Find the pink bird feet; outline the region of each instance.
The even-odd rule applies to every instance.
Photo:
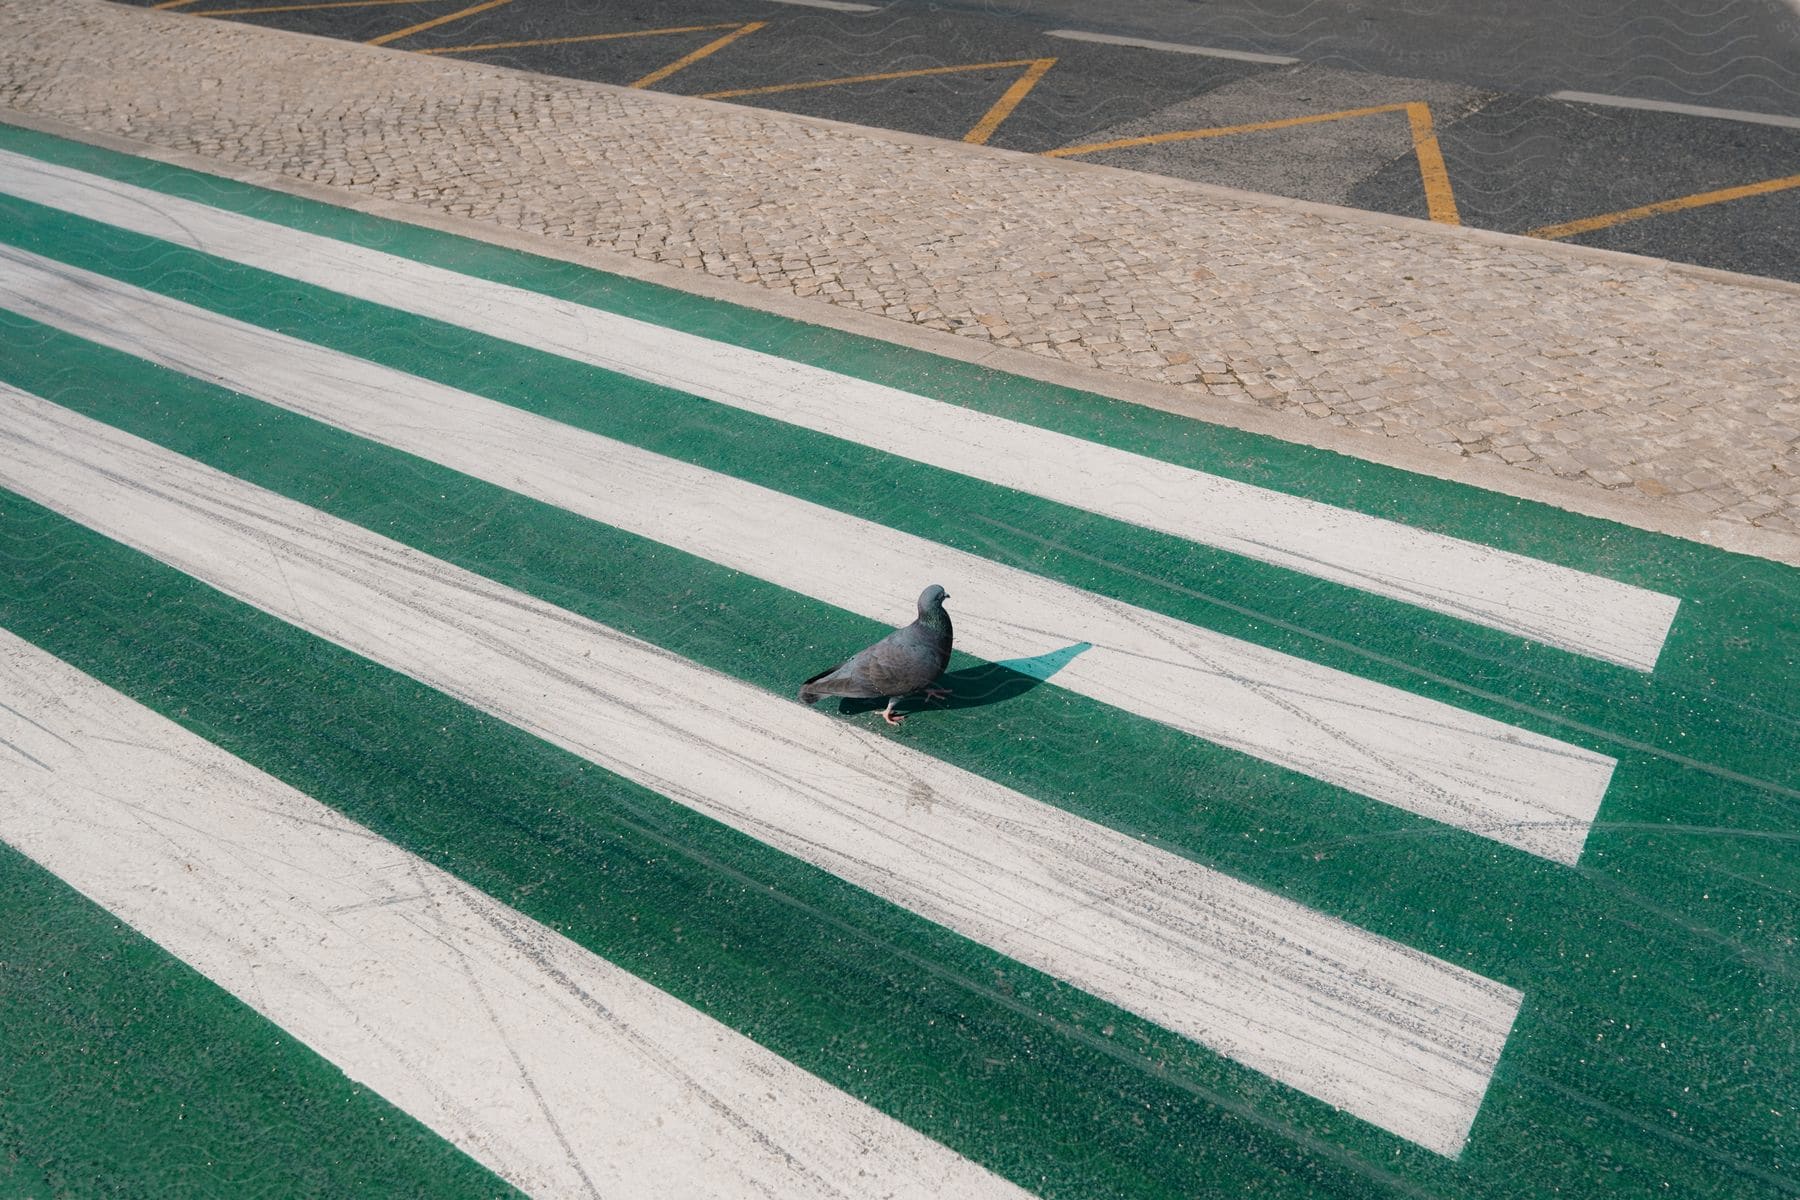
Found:
[[[894,712],[894,707],[900,697],[892,697],[881,715],[890,726],[900,726],[905,719],[903,715]],[[949,690],[941,688],[931,687],[924,690],[923,694],[930,700],[941,700],[950,697],[953,693]]]

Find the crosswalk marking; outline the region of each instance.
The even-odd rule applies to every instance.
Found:
[[[1079,640],[1093,645],[1055,675],[1057,685],[1414,812],[1566,864],[1576,863],[1615,766],[1611,758],[1467,711],[1231,638],[413,376],[285,336],[0,244],[0,305],[79,336],[213,382],[876,619],[892,619],[894,597],[906,598],[927,578],[953,579],[961,647],[994,661],[1039,655]]]
[[[1027,964],[1032,965],[1445,1156],[1463,1146],[1521,1000],[1517,991],[1086,821],[875,735],[777,698],[8,386],[0,435],[0,484],[300,627],[407,674]]]
[[[704,1195],[1016,1197],[1020,1190],[609,963],[0,628],[0,836],[526,1192],[539,1196]]]
[[[1640,670],[1653,669],[1677,610],[1676,598],[1563,567],[1257,487],[756,352],[239,215],[0,150],[0,191],[355,296],[448,322],[1023,491]]]
[[[0,726],[0,1192],[249,1190],[276,1176],[307,1192],[490,1195],[512,1178],[536,1194],[703,1192],[715,1166],[760,1194],[980,1194],[1001,1178],[1044,1195],[1547,1195],[1623,1186],[1735,1197],[1783,1189],[1790,893],[1798,575],[1791,568],[1074,392],[0,123],[0,146],[77,168],[62,179],[0,163],[0,520]],[[1022,421],[1611,574],[1682,605],[1651,672],[1525,640],[1453,615],[1121,522],[788,422],[778,395],[749,410],[601,369],[572,337],[636,337],[583,304],[804,360],[802,400],[829,368],[1004,416],[987,448],[1004,455]],[[1361,739],[1392,721],[1449,756],[1434,778],[1542,800],[1508,770],[1520,732],[1572,739],[1583,762],[1613,772],[1601,810],[1567,820],[1577,869],[1352,792],[1360,753],[1398,779],[1422,750]],[[791,682],[900,618],[921,573],[951,585],[962,647],[992,660],[955,663],[952,699],[891,732],[873,716],[800,709]],[[619,1040],[567,1004],[563,977],[674,1008],[666,1025],[608,1006],[658,1039],[641,1081],[608,1065]],[[1316,746],[1317,775],[1220,747],[1236,705],[1250,744]],[[1266,707],[1284,702],[1359,740],[1333,750],[1316,727],[1283,735]],[[434,264],[435,276],[380,254],[349,261],[330,239]],[[1375,680],[1440,709],[1388,710]],[[740,390],[790,379],[749,359]],[[1575,590],[1558,601],[1573,616],[1610,593]]]

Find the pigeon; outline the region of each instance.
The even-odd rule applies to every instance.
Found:
[[[934,584],[924,589],[918,600],[918,618],[911,624],[898,629],[845,662],[805,680],[797,697],[809,706],[828,696],[864,699],[887,697],[889,702],[882,715],[888,724],[898,726],[904,718],[892,711],[899,698],[923,690],[933,700],[949,696],[949,691],[928,686],[941,675],[950,657],[953,636],[951,620],[942,603],[949,597],[943,587]]]

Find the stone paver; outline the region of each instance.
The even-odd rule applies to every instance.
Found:
[[[1246,197],[1173,180],[657,95],[84,0],[54,5],[0,0],[0,104],[211,159],[683,267],[1243,405],[1285,410],[1475,460],[1512,466],[1772,530],[1800,534],[1800,292],[1661,264]]]

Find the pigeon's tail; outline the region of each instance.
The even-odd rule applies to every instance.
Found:
[[[811,690],[810,686],[834,674],[840,667],[834,666],[823,671],[803,681],[798,693],[798,699],[804,704],[815,705],[829,693]]]

